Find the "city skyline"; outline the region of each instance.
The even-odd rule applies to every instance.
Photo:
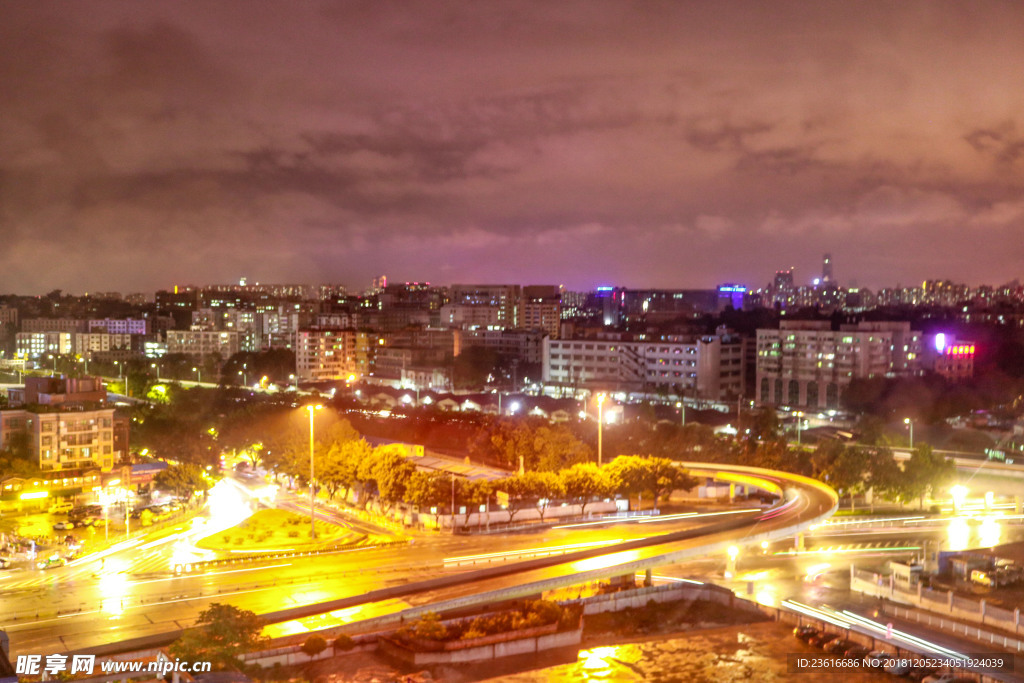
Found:
[[[1016,72],[1024,19],[1014,5],[790,3],[626,4],[607,2],[406,5],[266,2],[209,4],[101,2],[72,5],[43,2],[0,8],[0,94],[6,103],[0,128],[0,289],[7,292],[149,291],[205,282],[335,282],[358,288],[385,272],[395,281],[559,283],[576,292],[600,286],[699,288],[734,281],[761,288],[775,271],[795,266],[799,285],[821,274],[821,254],[832,253],[837,283],[873,288],[917,285],[928,278],[997,285],[1019,278],[1024,230],[1024,124]]]

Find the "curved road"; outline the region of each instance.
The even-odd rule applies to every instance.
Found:
[[[194,576],[133,579],[125,574],[106,575],[94,563],[26,592],[5,590],[2,627],[10,634],[13,651],[27,654],[95,650],[100,644],[116,642],[112,649],[124,651],[139,648],[138,637],[147,636],[146,646],[171,641],[211,601],[227,602],[259,613],[272,622],[293,624],[283,632],[306,629],[310,625],[332,626],[317,615],[341,609],[348,610],[346,622],[364,615],[387,616],[412,605],[457,599],[462,605],[493,600],[485,594],[497,589],[512,594],[536,594],[538,584],[567,585],[673,563],[688,558],[723,551],[727,546],[788,537],[831,515],[837,504],[836,493],[821,483],[795,475],[753,468],[695,463],[681,463],[696,476],[735,481],[786,493],[783,503],[768,510],[755,509],[715,518],[713,524],[694,525],[698,519],[689,516],[611,521],[598,525],[572,525],[544,531],[542,540],[533,535],[456,538],[442,537],[399,547],[284,560],[267,565],[217,570]],[[606,544],[567,554],[469,571],[443,562],[449,555],[568,545],[579,543]],[[65,605],[61,614],[31,614],[42,605],[47,610]],[[675,529],[667,533],[656,532],[668,526]]]

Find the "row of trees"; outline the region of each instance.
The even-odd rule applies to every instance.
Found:
[[[883,437],[873,447],[850,447],[829,440],[813,448],[792,448],[783,435],[778,417],[769,409],[743,414],[739,439],[721,437],[705,425],[631,422],[604,428],[604,453],[629,453],[653,459],[735,463],[793,472],[825,480],[845,496],[857,495],[871,488],[885,498],[908,503],[947,486],[953,475],[952,465],[921,445],[907,462],[898,464]],[[309,473],[309,413],[279,399],[240,399],[229,391],[183,390],[172,385],[170,404],[138,413],[133,433],[136,448],[146,447],[158,454],[202,466],[215,463],[221,451],[245,452],[255,465],[263,465],[274,472],[304,481]],[[594,462],[596,426],[589,422],[552,425],[535,418],[482,418],[475,424],[460,416],[433,415],[399,421],[403,427],[419,419],[432,434],[450,428],[457,430],[472,457],[516,471],[522,463],[527,474],[523,483],[512,484],[530,492],[511,497],[526,500],[553,500],[561,496],[549,473],[562,480],[566,471],[580,471],[576,466]],[[403,446],[371,447],[351,424],[328,409],[315,414],[314,465],[318,482],[333,496],[355,494],[362,504],[376,498],[385,510],[410,496],[423,501],[442,501],[441,494],[428,492],[441,484],[414,479]],[[456,482],[456,505],[469,507],[486,502],[487,496]],[[448,481],[447,496],[440,505],[450,505],[451,485]],[[652,488],[630,495],[648,495]]]
[[[511,523],[519,512],[532,506],[543,520],[549,506],[556,501],[566,501],[580,506],[584,515],[590,502],[619,495],[639,499],[646,495],[653,500],[665,497],[675,490],[692,488],[698,482],[670,460],[641,458],[636,456],[620,456],[607,465],[599,468],[595,463],[579,463],[559,471],[525,472],[498,481],[474,480],[453,477],[443,472],[417,471],[411,477],[407,486],[407,502],[424,510],[429,508],[435,516],[435,523],[446,506],[454,516],[456,508],[464,508],[465,521],[482,506],[496,500],[500,492],[507,498],[506,508]]]

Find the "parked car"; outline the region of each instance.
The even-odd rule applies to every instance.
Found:
[[[826,652],[834,654],[843,654],[855,644],[851,641],[841,638],[836,638],[825,644],[823,648]]]
[[[923,679],[923,683],[962,683],[972,680],[961,676],[952,672],[945,672],[931,675]]]
[[[869,650],[861,645],[854,644],[843,651],[843,656],[853,659],[858,659],[862,660],[869,654]]]
[[[63,522],[58,522],[53,525],[53,530],[69,530],[75,528],[75,523],[68,521],[61,521]]]
[[[884,666],[885,671],[891,674],[899,676],[903,676],[909,673],[911,667],[909,662],[910,660],[906,658],[894,657],[891,656]]]
[[[886,652],[879,650],[869,652],[864,658],[864,661],[871,670],[882,671],[887,661],[893,656]]]
[[[839,639],[839,634],[831,633],[821,633],[808,639],[808,644],[818,647],[822,647],[835,640]]]
[[[918,666],[910,668],[906,676],[912,680],[921,681],[935,674],[935,669],[930,667]]]
[[[819,634],[821,630],[812,626],[806,625],[794,628],[793,632],[794,636],[803,641],[807,641],[812,637]]]
[[[7,569],[12,565],[12,561],[8,558],[4,557],[0,557],[0,569]]]

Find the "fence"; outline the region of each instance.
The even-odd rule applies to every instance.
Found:
[[[1020,609],[1009,610],[989,605],[984,599],[976,600],[957,595],[950,591],[936,591],[917,583],[916,590],[905,589],[897,584],[892,576],[885,576],[851,568],[851,590],[912,606],[953,619],[959,619],[995,627],[1016,635],[1024,635],[1024,626],[1021,622]],[[982,640],[989,641],[989,636],[985,635]]]

